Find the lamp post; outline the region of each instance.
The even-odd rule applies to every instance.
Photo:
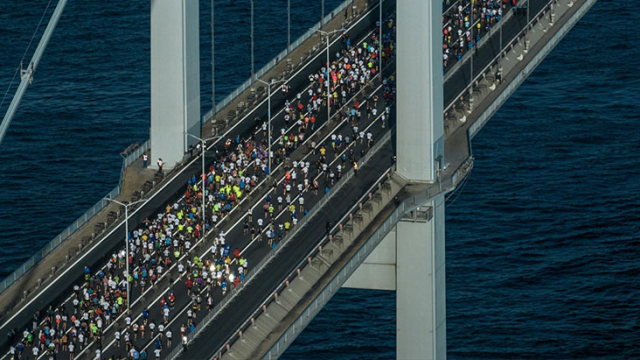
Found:
[[[270,83],[260,79],[257,79],[257,81],[267,85],[268,89],[268,140],[267,138],[268,146],[268,167],[269,175],[271,175],[272,169],[272,162],[271,141],[271,85],[286,81],[284,80],[273,81],[271,78]]]
[[[251,42],[251,83],[255,82],[254,81],[254,0],[250,0],[251,10],[250,28],[251,28],[250,34]]]
[[[341,28],[328,32],[318,29],[313,29],[318,32],[327,37],[326,38],[326,67],[327,65],[326,72],[327,76],[326,80],[327,88],[327,121],[331,120],[330,119],[330,80],[330,36],[337,32],[344,31],[345,29]]]
[[[472,88],[473,80],[473,58],[474,44],[473,46],[475,40],[474,35],[474,0],[470,1],[470,35],[471,33],[470,40],[471,40],[470,47],[470,74],[469,97],[469,102],[471,107],[473,103],[472,94],[473,96],[473,86]]]
[[[192,134],[185,132],[184,134],[193,138],[201,142],[202,166],[203,181],[202,188],[202,217],[203,221],[202,232],[202,236],[204,239],[206,232],[205,226],[206,222],[206,215],[205,184],[205,180],[204,176],[205,172],[205,162],[206,142],[212,140],[218,139],[223,136],[218,135],[207,139],[203,139]]]
[[[287,0],[287,16],[288,22],[287,20],[288,26],[288,35],[287,40],[288,38],[287,47],[287,53],[288,55],[291,50],[291,3],[290,5],[291,0]]]
[[[211,57],[212,79],[212,93],[211,97],[212,101],[212,114],[214,117],[216,112],[215,89],[215,40],[214,17],[215,19],[214,12],[214,0],[211,0]]]
[[[126,293],[127,297],[126,301],[127,311],[130,312],[130,290],[129,275],[130,277],[129,268],[129,246],[128,237],[129,233],[128,224],[128,209],[129,207],[147,200],[145,199],[141,199],[137,201],[129,203],[124,203],[114,199],[105,198],[105,200],[121,205],[125,208],[125,237],[126,269],[126,273],[125,277],[126,281]]]

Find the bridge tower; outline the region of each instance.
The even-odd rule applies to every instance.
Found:
[[[151,149],[151,164],[155,165],[158,158],[162,158],[166,168],[171,168],[181,161],[190,144],[196,141],[186,133],[201,137],[200,115],[199,1],[187,0],[151,0],[150,6],[151,22],[151,125],[150,129]]]
[[[426,204],[410,218],[402,220],[365,261],[344,285],[348,287],[396,290],[397,326],[397,359],[446,359],[445,238],[444,195],[439,195]],[[397,173],[410,182],[432,183],[437,182],[444,156],[442,35],[442,1],[403,0],[397,2],[397,136]]]

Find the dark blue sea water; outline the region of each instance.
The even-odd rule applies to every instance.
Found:
[[[447,319],[449,357],[454,358],[640,358],[640,157],[640,76],[640,49],[636,44],[635,26],[640,19],[635,2],[600,0],[474,140],[475,169],[459,194],[450,197],[447,209]],[[9,273],[116,185],[120,168],[119,152],[131,143],[148,138],[149,110],[149,4],[141,1],[71,1],[0,151],[0,277]],[[389,292],[341,290],[283,357],[289,359],[395,359],[395,294]],[[217,97],[219,101],[249,76],[249,0],[216,0]],[[48,1],[0,1],[0,97],[4,92]],[[256,69],[271,59],[286,43],[286,0],[256,1]],[[293,0],[293,39],[302,33],[320,17],[320,1]],[[210,98],[209,1],[202,3],[202,99]],[[326,0],[330,9],[340,2]],[[203,99],[204,112],[211,104]]]

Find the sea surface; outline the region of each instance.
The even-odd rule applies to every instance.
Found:
[[[600,0],[510,99],[473,141],[475,168],[466,182],[447,201],[447,334],[449,358],[477,359],[524,358],[600,358],[623,359],[640,358],[640,131],[640,49],[635,28],[640,18],[636,1]],[[7,275],[117,185],[121,164],[119,152],[133,142],[147,140],[150,114],[149,85],[149,1],[70,1],[4,142],[0,146],[0,278]],[[395,359],[395,293],[342,289],[289,349],[284,359]],[[216,0],[216,100],[220,101],[250,76],[249,0]],[[49,0],[0,0],[0,103]],[[257,70],[283,49],[287,42],[286,0],[256,1],[255,57]],[[202,111],[211,107],[210,30],[210,2],[201,1]],[[321,17],[320,1],[292,0],[292,39],[297,38]],[[28,62],[43,29],[42,24],[24,62]],[[326,0],[327,9],[333,9],[340,0]],[[57,1],[52,1],[45,18],[45,25]],[[10,98],[0,107],[4,115]]]

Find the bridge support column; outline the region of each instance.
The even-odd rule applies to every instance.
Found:
[[[443,96],[442,26],[442,1],[404,0],[397,2],[397,157],[397,172],[410,181],[433,181],[437,178],[435,161],[444,153]]]
[[[397,152],[397,173],[408,181],[433,183],[439,180],[439,173],[443,168],[444,159],[443,84],[442,37],[442,1],[402,0],[397,3]],[[444,195],[439,195],[426,206],[431,206],[433,216],[427,216],[423,222],[418,219],[398,223],[396,230],[397,359],[446,359],[446,317]]]
[[[185,132],[201,137],[200,120],[199,9],[199,2],[188,0],[151,0],[151,126],[150,130],[151,146],[151,164],[155,165],[158,158],[162,158],[166,168],[171,168],[181,161],[190,144],[195,143],[194,139],[185,135]]]
[[[397,322],[397,359],[446,359],[446,310],[445,267],[445,240],[444,195],[440,195],[427,205],[433,208],[433,217],[427,221],[400,221],[396,227],[397,234],[396,294]]]

